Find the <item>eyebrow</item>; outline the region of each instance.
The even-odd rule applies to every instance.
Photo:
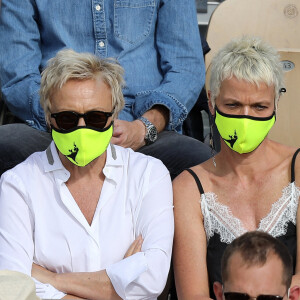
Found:
[[[268,104],[272,103],[272,99],[271,101],[266,99],[261,99],[263,100],[258,100],[250,104],[250,105],[265,104],[265,105]],[[234,98],[225,98],[222,100],[227,101],[233,103],[241,104],[243,103],[239,100]]]

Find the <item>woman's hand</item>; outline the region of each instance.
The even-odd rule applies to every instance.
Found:
[[[142,242],[143,244],[143,239],[141,235],[139,235],[130,246],[124,256],[124,258],[126,258],[136,253],[141,252]]]

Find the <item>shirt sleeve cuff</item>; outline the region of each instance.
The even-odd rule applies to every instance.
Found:
[[[145,255],[143,252],[139,252],[120,261],[110,266],[106,269],[107,274],[110,279],[113,286],[116,292],[122,299],[126,299],[126,289],[128,285],[139,277],[140,275],[148,270],[148,267]]]
[[[67,295],[66,294],[58,290],[51,285],[49,284],[44,284],[33,278],[34,281],[36,286],[36,292],[37,296],[43,299],[60,299]]]
[[[136,94],[135,102],[133,107],[134,113],[137,118],[141,116],[155,105],[162,105],[169,109],[170,112],[169,123],[166,127],[167,130],[180,130],[182,123],[187,116],[188,112],[185,106],[177,99],[173,96],[164,92],[158,91],[144,91]]]

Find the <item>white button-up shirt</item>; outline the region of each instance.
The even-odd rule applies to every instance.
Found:
[[[56,273],[73,272],[91,272],[105,269],[118,295],[124,299],[156,299],[166,283],[170,263],[174,226],[171,182],[167,168],[157,159],[116,146],[109,146],[107,150],[107,158],[104,170],[105,179],[92,223],[90,226],[65,184],[70,175],[61,162],[53,141],[47,151],[34,153],[25,161],[2,175],[0,183],[0,269],[16,270],[31,275],[32,263],[34,262]],[[62,298],[65,294],[57,290],[53,286],[36,281],[37,293],[40,298]],[[123,258],[127,250],[136,237],[141,234],[143,238],[142,251],[124,259]]]

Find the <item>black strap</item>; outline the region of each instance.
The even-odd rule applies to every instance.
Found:
[[[295,180],[295,162],[297,155],[300,151],[300,147],[299,149],[297,149],[293,156],[291,166],[291,182],[294,182]]]
[[[204,191],[201,183],[198,177],[194,171],[190,169],[186,169],[186,171],[187,171],[193,176],[195,180],[197,185],[200,192],[200,194],[204,194]]]

